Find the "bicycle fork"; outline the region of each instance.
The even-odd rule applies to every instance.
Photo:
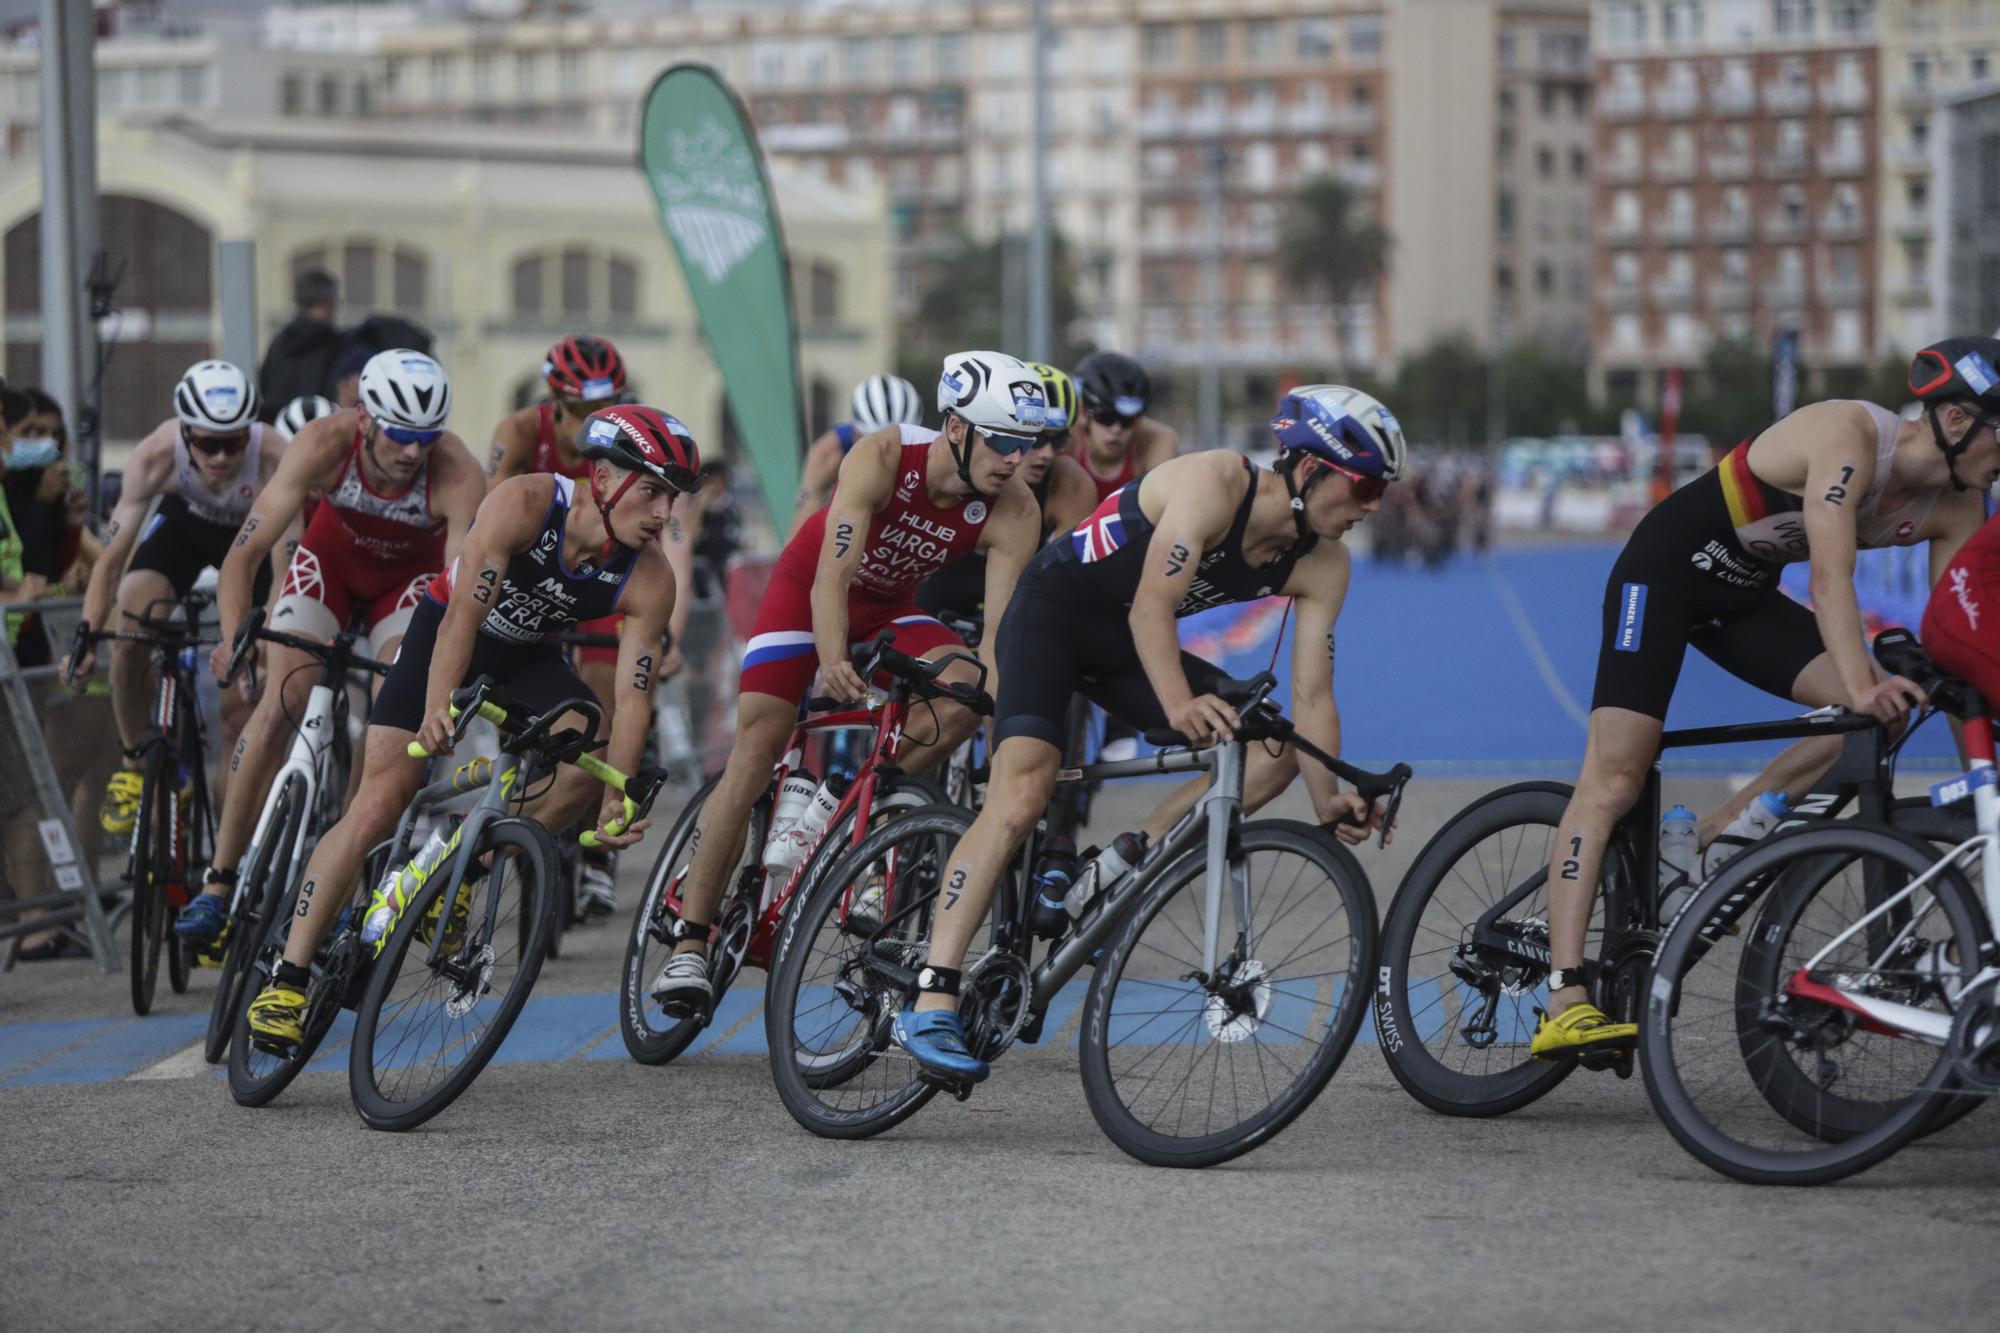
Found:
[[[1252,948],[1247,863],[1230,864],[1233,836],[1241,816],[1244,761],[1243,746],[1233,743],[1218,747],[1210,784],[1199,801],[1206,828],[1205,916],[1203,934],[1202,981],[1217,982],[1220,923],[1226,883],[1237,926],[1232,956],[1239,961],[1248,957]]]

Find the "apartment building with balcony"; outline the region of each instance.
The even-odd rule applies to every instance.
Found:
[[[1748,337],[1767,342],[1781,329],[1797,329],[1808,373],[1865,363],[1877,353],[1878,333],[1876,255],[1880,237],[1878,71],[1868,0],[1839,0],[1821,10],[1809,0],[1598,0],[1593,40],[1597,74],[1598,248],[1592,344],[1594,378],[1613,396],[1655,401],[1666,368],[1694,366],[1715,337]]]
[[[1942,226],[1944,184],[1937,171],[1949,152],[1942,131],[1955,105],[1977,104],[1977,94],[2000,87],[2000,0],[1898,0],[1880,5],[1876,26],[1882,74],[1881,118],[1883,151],[1879,174],[1883,216],[1876,267],[1882,276],[1877,301],[1883,351],[1903,352],[1969,327],[1954,322],[1978,294],[1953,291],[1939,282],[1954,268],[1947,251],[1965,238]]]

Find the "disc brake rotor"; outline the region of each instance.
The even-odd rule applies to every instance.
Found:
[[[1236,968],[1224,991],[1211,993],[1204,1002],[1203,1021],[1211,1038],[1219,1042],[1234,1044],[1247,1039],[1258,1031],[1267,1017],[1275,997],[1275,988],[1269,983],[1270,969],[1258,960],[1248,960]]]
[[[463,1019],[491,989],[491,978],[496,958],[495,949],[488,942],[464,965],[465,979],[456,984],[444,1002],[445,1011],[454,1019]]]

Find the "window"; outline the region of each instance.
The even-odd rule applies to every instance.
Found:
[[[565,51],[558,54],[557,84],[559,92],[566,96],[581,94],[584,85],[582,52]]]
[[[410,60],[406,58],[391,58],[384,63],[384,93],[392,99],[409,93],[404,82]]]
[[[1586,179],[1588,175],[1588,156],[1586,150],[1580,147],[1572,147],[1569,152],[1569,171],[1572,179],[1581,180]]]
[[[1496,203],[1496,229],[1498,238],[1504,241],[1512,238],[1514,233],[1516,210],[1514,193],[1510,190],[1504,189],[1497,192]]]
[[[1815,24],[1814,0],[1772,0],[1772,28],[1774,33],[1781,36],[1803,36],[1812,34]]]
[[[609,310],[614,317],[629,318],[636,317],[639,279],[636,266],[628,260],[614,257],[608,261],[608,280]]]
[[[1275,21],[1261,20],[1248,23],[1244,30],[1245,58],[1250,61],[1262,64],[1275,61],[1277,53],[1277,27]]]
[[[374,243],[351,241],[342,246],[341,298],[351,308],[364,310],[374,307],[378,301],[376,282],[378,249]]]
[[[1911,82],[1919,87],[1927,86],[1931,82],[1932,66],[1928,55],[1913,55],[1909,62],[1909,77]]]
[[[543,265],[540,255],[516,263],[513,268],[513,285],[512,308],[517,316],[530,316],[542,314],[543,309],[543,284],[542,279]]]
[[[359,79],[354,82],[351,92],[351,105],[354,116],[365,119],[374,115],[374,96],[370,84],[364,79]]]
[[[1643,0],[1612,0],[1605,8],[1605,35],[1608,44],[1638,44],[1644,42],[1646,35],[1646,9]]]
[[[1326,61],[1332,56],[1334,41],[1333,19],[1325,17],[1313,17],[1297,19],[1295,28],[1297,57],[1302,61]]]
[[[1989,57],[1985,51],[1975,51],[1968,54],[1967,61],[1967,69],[1969,78],[1976,82],[1983,82],[1989,78]]]
[[[318,79],[317,111],[321,116],[332,116],[338,114],[340,107],[340,83],[337,75],[325,74]]]
[[[1829,21],[1834,34],[1861,37],[1868,37],[1873,35],[1874,0],[1831,0],[1829,7]]]
[[[1227,48],[1226,29],[1222,23],[1206,22],[1195,25],[1195,53],[1197,62],[1204,67],[1212,67],[1220,65],[1225,61]]]
[[[1989,216],[2000,209],[2000,133],[1987,133],[1980,138],[1981,188],[1982,208]]]
[[[497,58],[491,54],[475,54],[472,63],[472,92],[475,99],[488,102],[494,97],[497,79]]]
[[[1501,31],[1498,41],[1498,57],[1500,68],[1507,70],[1514,69],[1516,62],[1516,35],[1510,27]]]
[[[961,33],[948,32],[935,35],[933,55],[936,75],[939,79],[950,79],[957,76],[964,57],[964,40]]]
[[[1612,274],[1614,286],[1623,289],[1633,289],[1639,285],[1641,265],[1639,256],[1635,251],[1625,250],[1614,253],[1612,261]]]
[[[283,115],[300,115],[304,109],[304,76],[296,71],[288,71],[282,76],[280,88],[280,110]],[[107,86],[100,76],[100,93]]]
[[[889,75],[892,81],[899,83],[910,82],[916,79],[916,37],[911,34],[895,34],[890,40]]]
[[[1540,178],[1547,179],[1553,176],[1555,171],[1555,154],[1552,148],[1543,145],[1536,150],[1536,164],[1537,174]]]
[[[433,101],[447,100],[452,94],[455,77],[455,70],[452,58],[447,55],[431,55],[428,63],[430,94]]]
[[[1555,285],[1554,267],[1544,260],[1535,265],[1535,287],[1537,294],[1547,296],[1553,293]]]
[[[195,64],[178,68],[178,102],[184,106],[199,106],[207,102],[207,70]]]
[[[785,78],[785,48],[775,43],[762,43],[754,48],[752,60],[753,77],[752,83],[759,86],[774,87],[781,85]]]
[[[865,82],[873,78],[873,40],[866,37],[847,37],[842,43],[842,61],[845,80],[849,82]]]
[[[586,314],[591,310],[590,289],[591,252],[580,248],[569,248],[562,251],[560,257],[560,310],[567,315]]]
[[[165,105],[167,98],[167,71],[164,67],[149,66],[140,68],[137,74],[137,104],[143,107],[159,107]]]
[[[1382,35],[1381,16],[1377,14],[1352,14],[1347,17],[1347,33],[1349,54],[1357,58],[1371,58],[1380,56],[1382,49]]]
[[[813,263],[809,270],[809,286],[807,308],[811,322],[822,325],[836,323],[840,316],[841,276],[838,269],[827,263]]]
[[[1142,49],[1144,64],[1150,67],[1172,67],[1177,61],[1177,29],[1167,25],[1150,25],[1143,30]]]
[[[1663,38],[1667,43],[1689,45],[1700,43],[1702,36],[1702,13],[1701,0],[1666,0],[1661,9]]]

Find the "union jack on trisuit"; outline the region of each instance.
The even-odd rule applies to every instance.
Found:
[[[1124,526],[1119,510],[1124,487],[1105,498],[1091,515],[1074,529],[1070,536],[1073,551],[1083,563],[1091,563],[1108,557],[1120,549],[1124,539]]]

